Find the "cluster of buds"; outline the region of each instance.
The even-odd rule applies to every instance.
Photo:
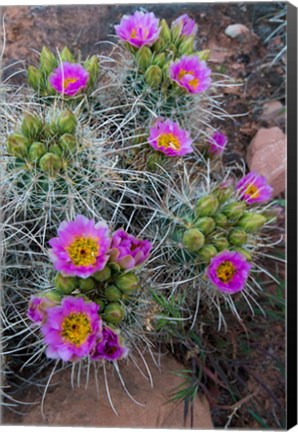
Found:
[[[209,56],[209,50],[197,51],[195,38],[197,33],[197,24],[187,15],[182,15],[172,22],[170,28],[165,19],[159,21],[153,13],[145,13],[136,11],[134,15],[124,16],[119,25],[115,26],[117,36],[123,41],[126,48],[131,52],[134,57],[137,68],[139,74],[143,76],[146,84],[153,89],[161,89],[164,93],[169,89],[173,89],[178,93],[197,93],[205,90],[210,86],[211,82],[209,77],[210,72],[205,63]]]
[[[253,257],[253,252],[258,246],[255,239],[265,225],[275,220],[274,212],[262,209],[260,204],[270,199],[272,189],[269,185],[264,183],[264,178],[254,173],[250,173],[239,181],[236,187],[228,184],[224,184],[217,187],[210,193],[200,198],[197,202],[192,214],[188,213],[185,222],[185,229],[180,230],[176,238],[193,258],[195,263],[206,269],[208,278],[222,291],[232,293],[244,288]],[[210,270],[217,262],[220,267],[221,279],[215,280]],[[225,284],[237,276],[238,286],[231,284],[231,289],[225,288]],[[239,266],[239,272],[235,266],[236,262]],[[230,256],[232,261],[228,266]],[[219,281],[225,281],[221,285]],[[261,185],[258,189],[257,184]],[[257,208],[254,203],[258,204]]]
[[[23,162],[25,169],[29,170],[36,169],[50,177],[55,177],[72,159],[76,153],[78,148],[78,143],[75,135],[77,123],[77,119],[71,111],[68,110],[63,112],[53,122],[48,123],[38,116],[31,114],[26,114],[23,119],[21,125],[20,130],[8,136],[7,141],[7,150],[9,154],[15,157],[17,162]]]
[[[126,304],[132,299],[136,300],[140,286],[140,278],[134,273],[149,257],[152,244],[148,241],[139,239],[127,233],[123,229],[119,229],[110,236],[109,229],[105,222],[96,223],[79,214],[74,221],[61,223],[58,231],[59,237],[51,238],[49,254],[57,271],[53,282],[54,288],[44,295],[33,297],[29,305],[28,316],[34,323],[43,324],[48,322],[48,317],[56,306],[58,316],[55,329],[62,322],[55,342],[66,345],[59,350],[67,349],[78,357],[77,344],[78,339],[85,343],[83,335],[92,332],[91,322],[97,322],[96,327],[102,329],[104,334],[109,338],[109,344],[114,344],[119,355],[123,356],[124,348],[120,342],[120,323],[127,317]],[[101,337],[97,337],[96,347],[88,349],[88,355],[97,360],[103,358],[110,360],[116,360],[119,356],[111,358],[104,357],[99,353],[107,348]],[[53,353],[52,341],[47,339],[48,332],[44,330],[45,341],[48,345],[47,352],[48,356],[58,355],[56,347]],[[72,304],[65,316],[66,325],[60,315],[64,314],[63,307]],[[67,338],[64,337],[67,329]],[[76,315],[76,320],[71,316]],[[87,354],[84,349],[83,355]]]
[[[39,67],[29,66],[27,72],[28,84],[36,91],[38,95],[43,97],[52,96],[59,94],[70,97],[82,94],[88,94],[94,87],[97,81],[99,73],[99,64],[97,56],[93,55],[82,64],[74,57],[70,50],[66,46],[56,57],[47,47],[43,47],[40,56],[40,62]]]

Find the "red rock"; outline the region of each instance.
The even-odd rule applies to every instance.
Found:
[[[287,160],[286,145],[286,136],[280,128],[276,127],[270,128],[261,128],[254,137],[248,148],[246,158],[250,171],[254,171],[266,177],[269,184],[273,187],[275,196],[285,191],[286,165]]]
[[[30,408],[26,414],[17,418],[15,414],[9,414],[2,424],[10,424],[60,426],[111,427],[142,428],[191,428],[189,415],[185,426],[183,420],[184,403],[169,402],[169,398],[176,386],[183,384],[183,379],[172,372],[180,372],[185,367],[170,357],[161,357],[162,370],[156,367],[151,358],[146,359],[151,372],[154,386],[151,388],[149,381],[144,378],[131,361],[127,364],[120,362],[119,365],[123,379],[131,395],[144,406],[138,405],[130,399],[123,389],[116,372],[112,366],[108,367],[107,373],[109,389],[112,401],[119,415],[117,416],[112,409],[108,400],[104,382],[103,371],[99,369],[98,376],[99,398],[97,394],[93,368],[91,366],[91,372],[87,389],[85,388],[86,377],[82,375],[80,387],[71,388],[70,375],[70,369],[57,373],[53,381],[59,385],[47,393],[44,406],[45,419],[41,416],[40,404]],[[213,429],[208,403],[206,400],[198,397],[194,402],[193,429]],[[32,391],[26,398],[26,402],[36,401],[36,392]],[[143,365],[139,364],[145,376],[148,375]]]
[[[254,38],[254,39],[258,38],[255,33],[251,32],[248,27],[242,24],[233,24],[228,26],[225,30],[225,34],[233,39],[236,39],[241,42],[244,41],[248,41]]]
[[[270,120],[281,116],[284,117],[285,115],[283,111],[284,108],[282,104],[278,101],[272,101],[265,103],[263,107],[263,111],[261,117],[262,120]]]

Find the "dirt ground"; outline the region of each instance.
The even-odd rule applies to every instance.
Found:
[[[223,88],[225,99],[224,108],[231,114],[238,114],[233,120],[229,119],[220,126],[229,138],[228,148],[224,160],[227,165],[245,157],[247,147],[259,128],[277,126],[285,130],[285,112],[272,113],[264,112],[264,104],[278,101],[285,106],[285,79],[286,59],[284,55],[274,66],[270,65],[273,55],[281,49],[283,41],[279,34],[274,36],[269,43],[264,43],[265,39],[276,28],[265,17],[272,12],[273,3],[207,3],[147,5],[147,9],[154,12],[158,17],[165,17],[169,22],[183,13],[187,13],[197,20],[199,27],[199,49],[211,49],[210,64],[213,70],[229,75],[243,85],[232,88]],[[4,7],[0,11],[5,18],[6,44],[3,61],[4,66],[13,65],[4,70],[4,78],[28,65],[37,63],[38,53],[45,44],[51,49],[62,48],[66,45],[71,49],[80,49],[83,56],[108,50],[108,44],[98,42],[107,41],[116,41],[113,26],[118,23],[123,14],[128,14],[139,8],[141,5],[103,5],[95,6],[38,6]],[[278,323],[264,335],[264,355],[255,356],[253,367],[257,375],[266,376],[270,362],[268,351],[273,352],[284,364],[284,326]],[[270,373],[266,379],[266,383],[278,397],[278,403],[283,407],[284,401],[284,383],[280,382],[270,366]],[[225,34],[226,27],[236,23],[244,24],[250,31],[250,35],[239,40],[232,39]],[[264,406],[264,413],[271,402],[267,392],[261,392],[259,396],[259,404]],[[14,80],[20,83],[25,82],[25,69],[22,73],[15,74]],[[250,419],[248,426],[251,428],[260,426],[254,419]],[[249,391],[253,392],[254,384],[254,379],[248,380]],[[216,411],[213,419],[216,425]],[[233,426],[237,428],[237,421]],[[147,4],[142,4],[143,9]]]

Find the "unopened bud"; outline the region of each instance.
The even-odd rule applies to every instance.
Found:
[[[232,185],[225,186],[219,185],[212,193],[216,196],[220,204],[225,203],[228,199],[232,197],[235,191]]]
[[[27,70],[27,78],[29,86],[31,86],[35,91],[39,91],[40,90],[41,78],[41,74],[39,70],[33,66],[29,66]]]
[[[47,47],[43,47],[41,52],[40,59],[40,67],[41,71],[48,75],[58,66],[58,62],[54,55],[53,54]]]
[[[52,290],[42,294],[42,297],[47,299],[55,303],[60,303],[61,299],[62,299],[63,295],[62,293],[54,289],[55,290]]]
[[[143,72],[145,72],[152,62],[152,53],[149,47],[145,46],[143,46],[137,51],[136,55],[136,59],[139,69]]]
[[[216,213],[213,217],[217,226],[221,227],[225,227],[228,223],[228,220],[226,216],[222,213]]]
[[[234,202],[227,204],[222,210],[222,212],[226,215],[228,219],[237,220],[242,216],[246,208],[246,203],[242,202]]]
[[[50,175],[48,176],[54,177],[60,170],[62,166],[62,162],[60,158],[55,154],[51,153],[46,153],[40,160],[39,165],[41,170],[46,173]]]
[[[62,134],[68,133],[69,134],[74,134],[77,125],[77,121],[76,117],[72,111],[68,110],[64,112],[58,117],[57,124],[59,131]]]
[[[63,153],[62,149],[61,148],[58,144],[52,144],[49,149],[49,152],[54,154],[58,156],[60,158],[62,157]]]
[[[88,85],[89,88],[93,86],[96,82],[98,78],[99,72],[99,61],[97,56],[95,55],[92,56],[92,57],[86,60],[84,64],[84,68],[89,72],[89,76]]]
[[[212,238],[212,243],[218,251],[220,251],[225,250],[229,248],[229,244],[228,240],[224,237],[219,237],[215,238]]]
[[[190,251],[191,252],[196,252],[201,249],[204,244],[205,240],[204,234],[198,229],[194,228],[193,228],[186,230],[183,235],[182,242],[186,249]]]
[[[22,158],[26,157],[28,150],[29,144],[27,138],[20,134],[15,133],[9,136],[7,142],[7,149],[9,153],[18,158]]]
[[[38,162],[40,159],[47,151],[45,144],[40,142],[33,142],[30,147],[29,150],[28,157],[29,155],[29,160],[34,163]]]
[[[247,242],[247,234],[245,231],[238,229],[234,229],[229,233],[229,237],[228,238],[230,243],[237,246],[241,246],[243,244]]]
[[[218,252],[216,248],[213,245],[209,244],[204,246],[203,247],[199,252],[199,257],[204,261],[209,262]]]
[[[110,302],[114,302],[121,299],[122,294],[120,290],[114,285],[111,285],[106,287],[104,293],[106,300]]]
[[[62,50],[60,56],[62,61],[65,62],[75,63],[75,59],[73,55],[69,49],[69,48],[65,46]]]
[[[21,126],[21,129],[24,135],[28,138],[32,140],[38,138],[38,137],[41,132],[43,128],[43,125],[41,119],[34,115],[30,114],[26,114],[23,119]]]
[[[172,43],[177,43],[181,35],[182,30],[183,26],[182,20],[180,23],[177,23],[173,26],[172,24],[171,33],[171,40],[174,42]]]
[[[77,142],[75,136],[71,134],[65,134],[61,136],[59,140],[59,145],[61,148],[63,153],[68,154],[74,154],[77,147]]]
[[[239,220],[237,225],[244,229],[246,232],[251,233],[257,232],[259,230],[263,227],[267,220],[266,219],[263,215],[258,213],[248,212],[243,215],[240,220]]]
[[[94,302],[100,306],[99,313],[102,313],[105,307],[105,303],[103,299],[99,298],[95,298],[94,301]]]
[[[116,325],[117,324],[123,320],[125,316],[125,309],[123,305],[117,302],[112,302],[105,307],[104,316],[104,320],[108,322]]]
[[[156,151],[152,153],[147,157],[147,168],[151,171],[156,171],[157,168],[160,163],[161,163],[162,157],[163,156],[161,152],[158,152]]]
[[[196,54],[202,62],[203,61],[207,61],[210,55],[210,50],[208,49],[204,50],[203,50],[196,53]]]
[[[83,291],[87,292],[92,290],[95,289],[95,282],[92,277],[89,277],[85,279],[80,278],[79,281],[79,288]]]
[[[207,216],[205,217],[204,217],[197,219],[195,223],[195,227],[202,231],[204,234],[208,234],[212,232],[215,228],[215,222],[213,218]]]
[[[104,282],[111,278],[111,270],[109,266],[106,266],[104,269],[93,274],[92,276],[96,281],[100,282]]]
[[[146,70],[145,75],[145,80],[148,85],[153,88],[158,88],[160,85],[162,81],[162,70],[156,65],[152,65]]]
[[[218,209],[219,203],[216,197],[212,195],[208,195],[199,199],[197,203],[196,209],[196,213],[197,217],[208,216],[213,215],[216,211]]]
[[[152,63],[153,65],[157,65],[158,66],[162,69],[165,63],[165,59],[166,59],[165,53],[162,52],[154,56]]]
[[[56,289],[64,294],[69,294],[79,287],[78,278],[74,277],[64,277],[59,273],[55,275],[54,284]]]
[[[193,37],[188,37],[183,40],[180,44],[178,50],[178,54],[181,55],[188,55],[193,53],[194,47],[194,39],[196,39],[192,36]]]
[[[171,31],[165,19],[162,19],[160,22],[161,31],[160,32],[159,39],[163,44],[164,46],[168,45],[171,41]]]
[[[138,278],[135,274],[131,273],[125,273],[116,277],[115,282],[116,286],[124,293],[127,294],[131,293],[135,291],[139,288],[139,280]]]

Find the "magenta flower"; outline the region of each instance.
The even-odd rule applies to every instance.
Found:
[[[240,193],[241,199],[246,201],[248,204],[259,203],[265,202],[271,199],[272,195],[273,189],[267,182],[265,177],[261,176],[254,172],[250,172],[239,181],[236,186],[236,190]]]
[[[210,77],[211,71],[206,65],[205,61],[201,61],[198,57],[194,55],[190,56],[185,56],[170,65],[169,72],[170,78],[174,81],[181,87],[185,89],[190,93],[198,93],[202,92],[206,90],[210,87],[211,83],[211,79]]]
[[[89,355],[90,351],[95,348],[97,337],[101,337],[102,333],[102,321],[98,314],[99,306],[93,302],[85,302],[82,298],[69,296],[63,298],[61,305],[48,309],[48,315],[46,323],[41,326],[41,331],[44,337],[45,342],[47,345],[46,354],[49,358],[58,359],[65,361],[74,361],[78,359]]]
[[[173,21],[171,26],[173,30],[177,26],[181,27],[180,36],[187,36],[187,37],[196,35],[198,30],[198,27],[195,21],[188,16],[187,14],[183,14]]]
[[[54,305],[58,304],[51,300],[46,297],[37,297],[32,295],[30,299],[27,314],[28,318],[33,322],[37,324],[40,324],[46,320],[47,316],[47,310],[51,307],[56,306]]]
[[[52,87],[59,93],[64,94],[68,96],[74,96],[82,90],[86,88],[89,78],[89,73],[80,64],[76,64],[67,62],[64,62],[59,65],[59,67],[53,71],[49,78],[49,81]]]
[[[207,275],[211,282],[222,292],[233,294],[242,290],[245,286],[246,281],[248,277],[251,266],[246,260],[244,256],[238,252],[225,250],[220,253],[211,259],[210,263],[207,269]]]
[[[128,354],[128,349],[121,344],[120,340],[120,336],[109,327],[105,327],[103,330],[101,339],[99,339],[91,356],[91,360],[101,360],[101,359],[110,361],[114,361],[120,359],[124,357]]]
[[[158,39],[160,31],[159,24],[159,20],[155,17],[154,13],[145,13],[137,11],[132,15],[124,15],[121,20],[120,24],[115,26],[115,30],[117,35],[121,40],[125,41],[134,46],[139,48],[145,45],[151,46]]]
[[[212,136],[210,140],[208,141],[209,145],[209,152],[214,155],[222,154],[228,141],[227,137],[225,135],[218,131],[216,131]]]
[[[162,152],[167,156],[183,156],[189,153],[193,152],[192,144],[192,140],[190,137],[190,133],[184,129],[180,128],[179,124],[174,122],[169,119],[164,120],[160,119],[155,122],[154,126],[150,128],[150,132],[148,142],[154,149]]]
[[[119,264],[122,269],[131,269],[135,267],[144,263],[149,257],[152,246],[149,240],[141,240],[127,233],[123,229],[119,229],[112,235],[112,240],[110,252],[110,260]]]
[[[111,240],[109,236],[109,230],[105,222],[99,222],[96,224],[82,215],[78,215],[75,220],[69,222],[65,221],[60,224],[58,231],[59,237],[52,238],[49,242],[51,248],[49,254],[54,264],[56,270],[67,276],[78,276],[84,278],[91,276],[95,272],[103,269],[109,258],[108,254]]]

